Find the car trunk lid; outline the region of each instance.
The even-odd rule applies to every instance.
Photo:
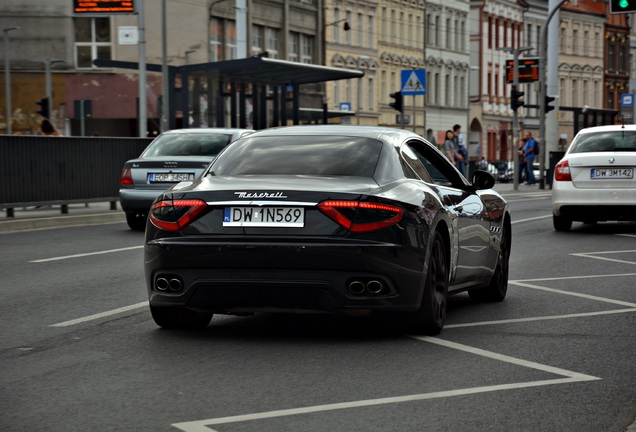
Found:
[[[571,154],[567,157],[573,184],[576,188],[585,189],[611,189],[636,188],[636,180],[634,177],[634,173],[636,166],[636,152],[623,152],[615,151],[613,152],[577,153]]]

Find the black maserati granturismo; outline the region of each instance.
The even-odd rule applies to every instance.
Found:
[[[225,148],[198,178],[173,185],[152,203],[145,232],[145,273],[151,313],[156,323],[163,328],[195,328],[208,326],[214,314],[243,314],[280,312],[365,314],[380,311],[398,313],[411,331],[435,336],[442,330],[446,320],[448,296],[466,290],[475,301],[503,301],[508,287],[508,265],[511,246],[511,219],[507,202],[493,189],[494,177],[486,171],[476,170],[468,181],[436,147],[413,132],[390,128],[363,126],[318,125],[264,129],[239,139]]]

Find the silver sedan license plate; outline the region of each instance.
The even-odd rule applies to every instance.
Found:
[[[591,168],[591,179],[633,179],[633,168]]]
[[[150,183],[168,182],[172,183],[192,180],[194,177],[194,173],[149,173],[149,179]]]
[[[225,207],[224,211],[223,226],[280,227],[303,227],[305,212],[303,208],[299,207]]]

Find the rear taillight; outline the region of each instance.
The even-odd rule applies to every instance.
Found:
[[[132,185],[133,183],[132,175],[131,170],[130,168],[125,168],[121,170],[120,183],[122,185]]]
[[[150,221],[156,226],[161,229],[169,231],[177,231],[185,227],[198,217],[208,206],[204,201],[196,199],[191,200],[185,199],[180,200],[167,200],[159,201],[153,204],[150,210],[149,217]]]
[[[397,206],[379,203],[351,201],[343,200],[328,200],[321,202],[318,206],[319,210],[344,228],[351,232],[358,233],[378,230],[393,225],[400,221],[403,215],[403,209]]]
[[[569,164],[567,160],[563,160],[556,165],[554,175],[554,180],[559,181],[572,181]]]

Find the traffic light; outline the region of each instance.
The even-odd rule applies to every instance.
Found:
[[[519,107],[523,107],[525,103],[524,102],[523,97],[525,93],[517,90],[517,87],[513,85],[511,91],[511,98],[510,105],[512,110],[516,112]]]
[[[402,91],[398,92],[390,93],[390,97],[394,99],[394,102],[391,102],[389,105],[396,110],[400,112],[404,111],[403,110],[403,96],[401,92]]]
[[[544,102],[545,113],[547,113],[550,111],[555,109],[555,107],[549,104],[555,100],[555,97],[553,96],[545,96],[545,104]]]
[[[610,13],[615,14],[636,12],[636,0],[610,0]]]
[[[38,114],[47,119],[50,118],[50,111],[49,98],[43,98],[36,101],[36,104],[42,106],[35,112]]]

